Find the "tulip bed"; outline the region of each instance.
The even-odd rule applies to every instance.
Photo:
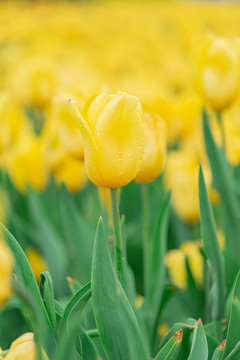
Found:
[[[240,60],[239,25],[240,7],[238,3],[142,2],[4,2],[0,3],[0,213],[0,360],[240,360],[240,190]]]

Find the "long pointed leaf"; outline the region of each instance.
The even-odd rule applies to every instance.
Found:
[[[92,299],[95,318],[100,338],[108,359],[111,360],[121,360],[132,359],[145,360],[150,359],[150,355],[132,308],[122,287],[118,279],[113,267],[106,241],[102,219],[100,219],[98,224],[95,241],[92,270]]]
[[[214,291],[213,296],[212,313],[214,320],[221,320],[223,316],[225,301],[226,292],[226,288],[224,262],[223,256],[220,247],[217,234],[217,229],[205,183],[201,167],[200,166],[199,177],[199,195],[200,209],[201,225],[203,240],[204,249],[207,257],[211,265],[212,274],[213,278],[213,289]]]

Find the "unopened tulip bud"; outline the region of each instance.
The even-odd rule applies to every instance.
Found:
[[[137,97],[125,94],[108,95],[105,92],[90,99],[83,110],[81,115],[74,101],[69,100],[68,104],[71,115],[78,121],[83,136],[84,144],[84,158],[87,175],[92,182],[97,185],[110,188],[117,188],[125,185],[135,178],[141,166],[143,158],[145,137],[143,124],[141,104]]]
[[[239,88],[240,73],[239,64],[239,47],[238,43],[231,39],[219,38],[212,36],[208,36],[196,44],[194,64],[195,67],[194,72],[195,84],[198,90],[206,102],[216,111],[220,111],[230,105],[236,98]]]
[[[148,183],[154,180],[159,176],[162,171],[165,164],[167,148],[167,131],[165,122],[157,115],[153,117],[149,113],[144,113],[143,117],[144,121],[145,135],[145,144],[143,162],[141,168],[136,177],[135,180],[138,183]]]
[[[8,355],[3,359],[8,360],[37,360],[37,350],[36,345],[34,341],[34,337],[33,333],[25,333],[17,339],[12,343]],[[42,353],[43,360],[48,360],[48,358],[44,351]]]

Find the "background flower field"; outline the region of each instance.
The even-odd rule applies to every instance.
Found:
[[[158,360],[239,359],[240,339],[238,334],[240,285],[238,273],[240,266],[239,188],[240,172],[240,98],[239,94],[240,72],[240,5],[236,2],[135,1],[129,2],[99,1],[73,2],[3,2],[0,7],[0,220],[4,225],[1,232],[0,267],[0,358],[11,359],[77,359],[88,360],[98,359],[150,360],[151,356]],[[121,280],[115,262],[116,224],[111,212],[110,189],[114,180],[101,179],[105,187],[96,186],[89,179],[89,166],[86,162],[86,142],[73,115],[75,105],[87,122],[99,112],[96,94],[105,94],[104,106],[113,99],[135,101],[125,93],[137,96],[141,103],[146,134],[145,153],[149,152],[147,174],[135,174],[115,196],[115,205],[119,200],[123,243],[123,268],[125,283]],[[205,43],[216,44],[217,54],[210,66],[220,67],[220,86],[214,86],[214,80],[208,82],[214,96],[202,93],[200,74],[207,61],[202,54]],[[236,78],[236,90],[229,101],[221,102],[221,97]],[[112,160],[110,152],[106,164],[106,169]],[[140,114],[134,110],[134,123]],[[134,154],[143,151],[139,145]]]

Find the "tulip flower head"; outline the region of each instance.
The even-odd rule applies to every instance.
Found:
[[[6,357],[5,356],[5,360],[37,360],[37,352],[36,345],[34,341],[34,334],[32,333],[25,333],[17,339],[11,344],[10,350]],[[43,360],[48,360],[48,358],[44,351],[43,352]]]
[[[86,103],[81,115],[74,101],[69,99],[68,104],[71,115],[78,121],[83,136],[84,144],[84,158],[87,174],[90,180],[96,185],[111,188],[116,188],[121,187],[127,184],[135,178],[142,164],[143,159],[145,138],[141,105],[139,99],[135,96],[128,95],[124,93],[118,93],[115,95],[110,95],[103,93],[93,97]]]
[[[206,102],[216,111],[220,111],[230,105],[236,98],[239,88],[240,73],[239,62],[239,44],[232,39],[230,40],[223,38],[219,38],[212,36],[208,36],[200,41],[197,46],[195,53],[195,61],[194,78],[196,87]]]
[[[145,133],[145,145],[143,161],[141,168],[136,177],[135,180],[138,183],[148,183],[156,179],[160,174],[165,164],[167,148],[167,131],[165,122],[157,115],[153,117],[149,113],[144,113],[143,117],[144,121]]]

